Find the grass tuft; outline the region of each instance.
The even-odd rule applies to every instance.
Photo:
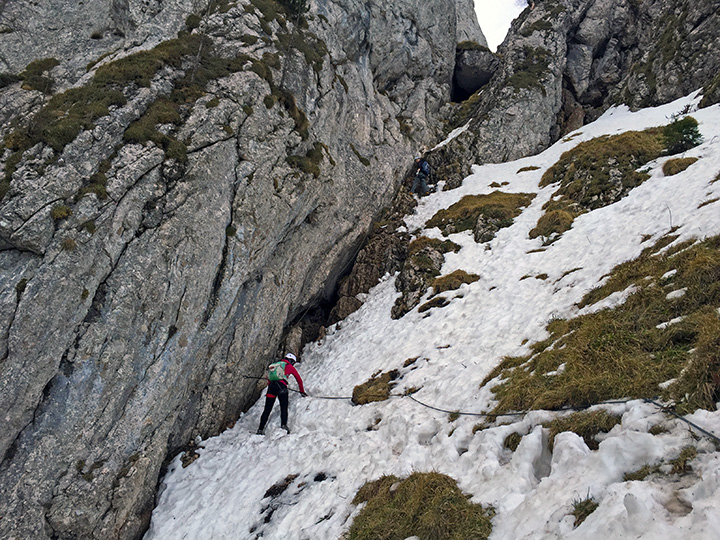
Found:
[[[672,467],[671,474],[685,474],[691,470],[690,462],[694,460],[697,456],[697,449],[693,446],[686,446],[681,451],[677,458],[671,461]]]
[[[512,451],[515,452],[519,445],[522,440],[523,436],[517,432],[513,432],[506,437],[503,443],[503,447]]]
[[[440,308],[445,307],[451,302],[446,297],[436,296],[425,303],[418,307],[418,312],[421,313],[428,311],[433,308]]]
[[[354,387],[352,395],[352,403],[356,405],[361,405],[373,402],[384,401],[389,399],[391,390],[395,384],[393,381],[398,378],[399,374],[398,370],[393,370],[372,377],[366,382]]]
[[[607,433],[616,425],[620,423],[621,419],[619,416],[611,415],[603,410],[589,412],[585,411],[573,413],[567,416],[559,417],[544,425],[549,428],[549,447],[552,452],[555,438],[559,433],[569,431],[573,432],[582,437],[587,446],[592,450],[598,450],[598,444],[594,436],[600,433]]]
[[[530,230],[529,237],[532,238],[542,237],[546,239],[545,244],[549,244],[560,235],[571,228],[575,217],[574,213],[566,210],[555,209],[546,213],[538,220],[536,227]]]
[[[636,471],[629,473],[625,473],[623,478],[625,482],[632,481],[643,481],[647,477],[653,474],[656,474],[660,472],[660,468],[659,465],[645,465]]]
[[[599,505],[592,497],[588,497],[583,500],[577,500],[573,502],[573,510],[572,514],[575,518],[574,527],[577,527],[584,522],[585,519],[596,510]]]
[[[468,273],[463,270],[456,270],[450,274],[440,277],[434,279],[431,284],[433,288],[433,296],[447,291],[459,289],[462,284],[469,284],[479,280],[480,276]]]
[[[287,157],[286,160],[290,166],[299,169],[305,173],[312,174],[315,178],[319,177],[321,172],[320,165],[324,157],[322,150],[323,148],[323,144],[317,141],[310,150],[308,150],[305,156],[292,155]]]
[[[457,252],[462,248],[459,245],[449,240],[441,241],[443,240],[428,238],[430,237],[421,236],[412,241],[409,245],[408,250],[408,257],[412,257],[427,248],[433,249],[444,253],[453,252]]]
[[[685,170],[699,159],[695,157],[691,157],[689,158],[681,158],[671,159],[664,163],[662,170],[665,176],[672,176],[677,174]]]
[[[70,217],[73,213],[71,208],[66,205],[62,204],[58,204],[51,209],[50,215],[53,220],[58,221]]]
[[[369,482],[361,488],[353,500],[353,504],[367,503],[354,520],[349,532],[349,540],[403,540],[411,536],[436,540],[486,540],[492,531],[491,521],[494,511],[468,501],[468,497],[460,491],[454,479],[438,473],[415,473],[402,480],[394,476],[384,476],[373,482]]]

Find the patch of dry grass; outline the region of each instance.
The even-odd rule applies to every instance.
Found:
[[[466,230],[472,230],[475,226],[480,215],[485,215],[497,221],[500,228],[510,226],[514,218],[520,214],[522,208],[529,206],[535,195],[524,193],[505,193],[498,190],[486,195],[468,195],[448,208],[438,211],[426,224],[426,228],[439,227],[444,236]]]
[[[417,472],[402,480],[394,476],[384,476],[361,487],[353,500],[353,504],[367,503],[354,520],[349,532],[349,540],[403,540],[414,535],[423,539],[444,540],[486,540],[492,531],[491,521],[494,511],[469,502],[468,496],[462,493],[452,478],[435,472],[427,473]]]
[[[697,161],[699,159],[695,157],[690,157],[688,158],[679,158],[671,159],[665,162],[662,169],[665,176],[672,176],[677,174],[685,170]]]

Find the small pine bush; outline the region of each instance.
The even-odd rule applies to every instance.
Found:
[[[683,152],[698,145],[702,142],[702,136],[698,128],[698,121],[691,116],[686,116],[672,122],[663,128],[663,136],[667,149],[667,153],[671,155]]]

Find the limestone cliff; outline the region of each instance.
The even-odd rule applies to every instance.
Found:
[[[269,0],[140,2],[133,0],[34,3],[17,0],[2,3],[0,45],[5,64],[0,95],[3,143],[0,189],[0,484],[0,537],[21,539],[136,539],[146,527],[163,461],[192,440],[220,432],[255,397],[255,384],[241,375],[259,375],[276,352],[289,325],[304,310],[328,294],[375,216],[392,198],[416,148],[438,137],[437,111],[449,100],[458,30],[455,0],[362,2],[357,0],[314,0],[305,14],[295,3]],[[465,23],[461,38],[482,35],[476,25]]]

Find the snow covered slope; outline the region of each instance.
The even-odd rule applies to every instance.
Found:
[[[463,414],[451,424],[446,413],[427,408],[406,397],[355,407],[346,399],[321,399],[317,396],[350,396],[354,387],[380,370],[400,370],[396,395],[411,387],[422,388],[412,397],[444,410],[470,412],[490,411],[494,398],[487,388],[479,389],[480,382],[504,356],[528,353],[528,345],[546,337],[545,326],[551,318],[577,316],[576,302],[618,263],[639,256],[643,234],[658,239],[679,224],[680,241],[720,234],[720,201],[697,208],[703,202],[720,197],[720,182],[712,182],[720,172],[720,105],[693,112],[706,142],[684,154],[701,158],[686,171],[666,178],[661,170],[665,157],[651,164],[651,178],[619,202],[580,216],[562,238],[543,251],[529,252],[541,246],[541,240],[527,237],[556,187],[537,188],[541,176],[567,149],[597,136],[667,124],[670,116],[697,100],[692,97],[657,108],[632,113],[619,107],[539,155],[506,164],[476,166],[460,188],[422,199],[416,213],[406,219],[408,229],[416,234],[437,210],[446,208],[466,194],[491,193],[490,184],[507,182],[503,191],[538,193],[531,206],[487,244],[476,244],[469,232],[450,235],[463,249],[446,255],[443,275],[459,268],[481,276],[480,281],[460,287],[447,307],[392,320],[389,313],[397,295],[391,275],[372,290],[362,308],[331,330],[323,342],[307,346],[298,367],[311,398],[291,394],[290,436],[280,429],[277,406],[264,436],[255,435],[263,402],[257,404],[223,435],[202,442],[199,459],[183,469],[178,456],[168,471],[146,540],[213,539],[340,539],[358,510],[350,502],[360,486],[385,474],[405,476],[415,471],[436,471],[449,475],[477,502],[496,508],[491,540],[575,538],[602,540],[633,538],[715,540],[720,529],[720,454],[708,438],[695,443],[686,424],[667,419],[657,408],[640,400],[602,407],[622,416],[622,423],[604,436],[598,450],[591,452],[580,437],[568,431],[558,436],[550,454],[540,424],[558,414],[538,410],[472,434],[480,418]],[[692,441],[700,451],[692,466],[695,474],[680,480],[624,481],[622,476],[662,457],[673,456]],[[574,529],[573,503],[591,496],[600,506],[578,527]],[[720,412],[699,411],[688,418],[720,435]],[[502,447],[507,434],[525,434],[515,453]],[[648,433],[649,427],[662,421],[672,429],[659,437]],[[268,488],[288,478],[288,488],[274,496],[265,496]],[[421,231],[424,235],[442,238],[437,229]],[[547,273],[547,279],[520,279]],[[517,172],[527,166],[540,167],[534,171]],[[404,368],[406,360],[417,357],[414,363]]]

